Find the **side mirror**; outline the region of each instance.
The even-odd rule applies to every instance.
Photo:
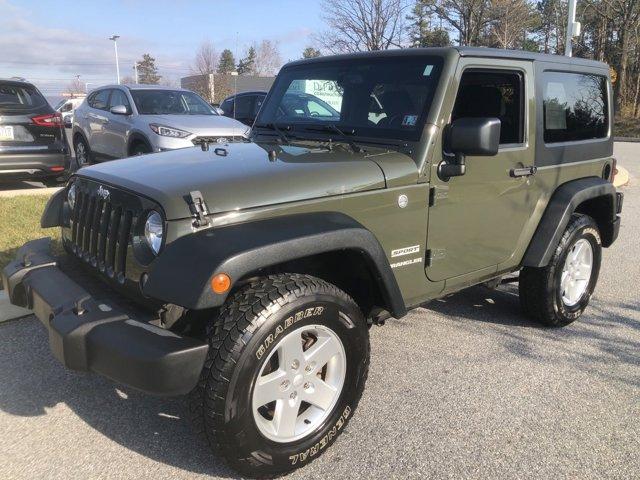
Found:
[[[129,108],[124,105],[117,105],[110,108],[110,112],[113,114],[118,115],[128,115],[131,113],[130,112]]]
[[[219,107],[215,106],[214,108],[215,112],[219,115],[224,116],[225,112]]]
[[[501,126],[501,121],[497,118],[485,117],[487,118],[460,118],[451,123],[449,134],[449,141],[448,150],[455,154],[469,155],[492,156],[498,154]]]
[[[438,166],[438,175],[441,179],[446,181],[451,177],[464,175],[466,171],[465,155],[492,156],[497,154],[499,149],[501,122],[498,118],[489,117],[473,118],[458,118],[449,126],[445,142],[446,150],[454,154],[453,161],[443,160]]]

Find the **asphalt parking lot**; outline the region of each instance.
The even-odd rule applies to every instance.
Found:
[[[626,196],[620,238],[613,248],[605,250],[599,285],[589,309],[580,321],[561,330],[543,329],[521,317],[514,285],[496,290],[475,287],[424,307],[403,318],[372,329],[372,365],[365,394],[349,427],[328,452],[290,478],[640,478],[640,262],[636,256],[640,227],[640,144],[616,144],[616,155],[632,176],[631,184],[623,189]],[[65,371],[51,356],[45,331],[33,317],[0,324],[0,479],[143,478],[164,479],[228,478],[234,476],[189,430],[182,399],[162,399],[146,396],[93,375],[83,375]]]

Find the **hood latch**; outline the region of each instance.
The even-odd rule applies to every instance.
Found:
[[[209,225],[209,221],[207,217],[209,213],[207,206],[200,191],[191,191],[189,195],[189,207],[194,219],[193,225],[197,228],[200,228]]]

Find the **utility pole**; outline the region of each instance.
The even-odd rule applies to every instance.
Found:
[[[138,62],[134,62],[134,67],[133,65],[134,73],[135,83],[137,84],[139,83],[138,70]]]
[[[572,47],[573,38],[580,35],[581,26],[580,22],[575,22],[576,10],[576,6],[577,0],[568,0],[568,17],[566,33],[565,48],[565,56],[571,57],[573,48]]]
[[[113,41],[114,43],[116,66],[117,84],[120,84],[119,62],[118,60],[117,39],[121,37],[120,36],[115,34],[108,38],[108,39]]]

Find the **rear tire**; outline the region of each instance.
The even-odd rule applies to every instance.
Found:
[[[301,274],[281,274],[255,280],[230,297],[211,327],[209,334],[210,349],[198,385],[189,395],[189,409],[195,429],[202,434],[212,449],[226,459],[231,466],[241,473],[253,477],[273,476],[304,466],[327,449],[344,429],[359,402],[368,373],[369,359],[369,340],[366,322],[354,301],[338,288],[320,279]]]
[[[524,267],[519,276],[519,293],[521,306],[527,316],[547,326],[556,327],[566,326],[580,317],[587,306],[595,288],[600,270],[602,249],[600,233],[595,222],[590,216],[574,213],[548,265],[540,268]]]
[[[79,133],[74,140],[74,146],[75,158],[77,169],[79,169],[85,166],[91,165],[92,161],[90,149],[85,139]]]

